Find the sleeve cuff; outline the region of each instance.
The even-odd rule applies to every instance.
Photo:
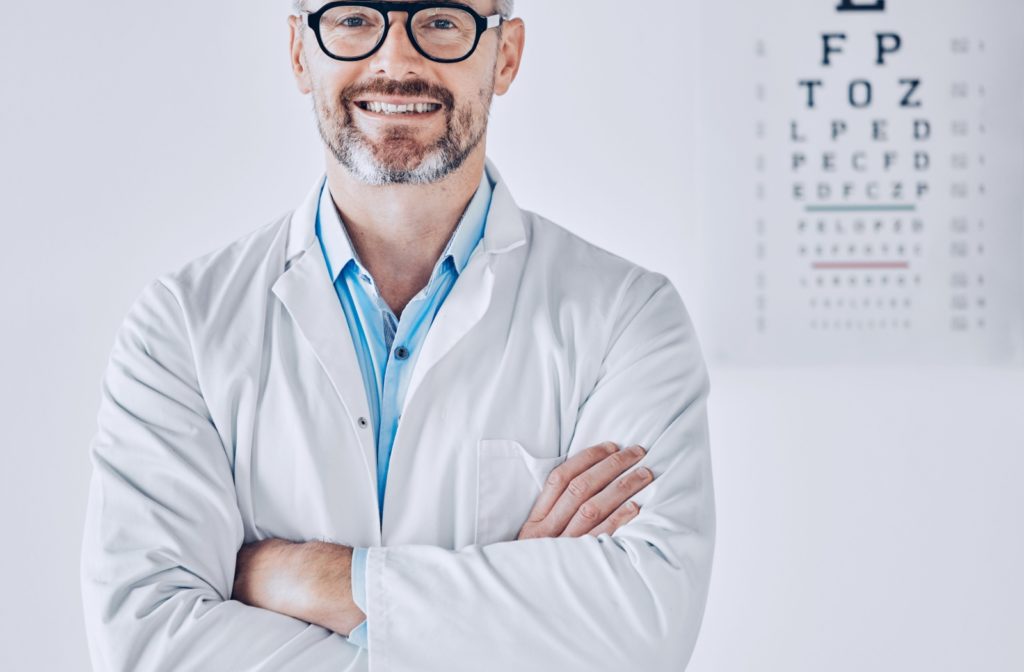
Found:
[[[366,584],[365,580],[367,548],[353,548],[351,571],[351,591],[354,603],[366,614]],[[368,649],[368,624],[366,618],[358,626],[351,631],[348,637],[349,641],[363,648]]]

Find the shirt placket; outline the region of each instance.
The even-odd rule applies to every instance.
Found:
[[[435,288],[436,275],[426,289],[409,302],[403,311],[404,320],[398,318],[377,291],[374,283],[370,281],[374,299],[380,313],[385,341],[385,360],[381,385],[380,421],[377,448],[379,506],[383,517],[383,503],[393,443],[401,417],[399,399],[402,381],[412,360],[409,344],[416,340],[411,332],[422,321],[418,319],[424,303]]]

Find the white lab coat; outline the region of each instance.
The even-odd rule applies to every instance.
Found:
[[[411,379],[391,458],[382,525],[378,516],[374,441],[359,362],[313,228],[320,180],[297,211],[152,282],[133,303],[117,335],[103,381],[82,555],[82,589],[91,656],[97,670],[473,671],[682,670],[692,653],[703,614],[712,563],[715,520],[706,405],[710,382],[692,322],[672,282],[518,207],[491,161],[487,169],[497,182],[484,236],[432,324]],[[269,537],[367,546],[369,653],[326,629],[230,599],[239,546]],[[643,462],[657,478],[634,498],[642,507],[639,516],[611,536],[514,540],[548,473],[569,455],[606,440],[650,449]]]

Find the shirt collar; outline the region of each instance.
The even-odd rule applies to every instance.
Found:
[[[483,235],[489,210],[494,184],[485,167],[478,187],[436,264],[431,277],[431,282],[436,277],[447,258],[451,256],[457,275],[461,274],[473,252]],[[332,279],[336,281],[350,260],[364,273],[365,267],[356,255],[349,236],[331,196],[328,181],[324,178],[319,200],[316,227]]]

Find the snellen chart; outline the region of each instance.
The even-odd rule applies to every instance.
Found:
[[[750,0],[738,3],[701,3],[701,98],[702,220],[710,254],[706,273],[713,337],[707,346],[719,360],[752,363],[1024,363],[1024,45],[1024,4],[990,0]]]

